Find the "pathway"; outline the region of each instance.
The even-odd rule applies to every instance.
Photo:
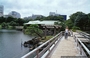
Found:
[[[63,37],[60,41],[57,46],[52,53],[48,58],[63,58],[60,56],[79,56],[79,53],[75,42],[72,36],[71,38],[69,35],[68,39],[66,39]],[[75,32],[74,34],[76,34]]]

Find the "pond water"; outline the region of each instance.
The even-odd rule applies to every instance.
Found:
[[[14,30],[10,30],[2,29],[4,30],[0,30],[0,58],[19,58],[24,55],[30,51],[29,48],[25,48],[22,44],[26,41],[30,40],[34,37],[33,36],[27,35],[26,36],[23,32]]]

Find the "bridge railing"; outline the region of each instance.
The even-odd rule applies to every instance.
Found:
[[[86,33],[87,32],[79,31],[77,30],[78,33],[86,38],[90,39],[90,34]]]
[[[80,55],[82,56],[86,56],[88,58],[90,57],[90,51],[86,46],[80,39],[77,35],[79,35],[80,34],[76,34],[76,35],[74,35],[75,42],[77,43],[77,46],[79,50]]]
[[[56,45],[62,37],[62,33],[64,32],[61,32],[59,33],[55,36],[41,45],[36,48],[25,55],[20,58],[46,58]]]

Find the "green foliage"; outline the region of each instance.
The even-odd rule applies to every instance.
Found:
[[[87,30],[87,27],[90,27],[90,13],[88,14],[86,14],[82,12],[75,12],[77,13],[73,13],[70,17],[70,19],[73,24],[71,25],[79,27],[81,30]],[[70,25],[70,24],[69,23],[69,25]]]
[[[38,20],[42,21],[44,17],[45,18],[46,17],[42,16],[40,17],[38,17],[34,20]]]
[[[38,17],[34,20],[41,20],[39,21],[48,20],[55,20],[60,21],[64,21],[64,18],[61,16],[46,16],[48,17],[41,16],[43,17]]]
[[[53,37],[54,36],[46,36],[46,38],[41,40],[43,42],[45,42]]]
[[[8,24],[11,26],[16,26],[18,24],[16,22],[12,21]]]
[[[60,25],[61,22],[54,22],[54,25]]]
[[[56,22],[53,24],[61,26],[60,30],[63,31],[65,30],[65,23],[63,22]]]
[[[78,17],[76,21],[76,26],[80,27],[83,31],[85,29],[82,27],[87,27],[88,23],[88,16],[86,15],[79,15],[79,19]]]
[[[88,16],[87,24],[87,27],[90,27],[90,13],[86,15]]]
[[[72,29],[72,31],[76,32],[76,30],[80,30],[80,28],[76,26],[73,26]]]
[[[42,37],[41,35],[43,32],[40,28],[39,30],[39,26],[37,24],[33,24],[28,27],[27,28],[25,31],[25,33],[32,35],[34,35]]]
[[[65,21],[65,26],[68,26],[70,30],[72,28],[74,24],[73,23],[71,20],[72,19],[69,19]]]
[[[74,24],[75,22],[75,21],[78,17],[80,15],[84,15],[86,13],[80,12],[75,12],[77,13],[73,13],[70,17],[70,19],[71,19]]]
[[[61,21],[60,26],[62,26],[60,30],[63,31],[65,30],[65,24],[66,23],[62,22]]]
[[[5,18],[4,17],[0,17],[0,24],[4,22],[5,22]]]
[[[64,21],[64,18],[61,16],[49,16],[45,18],[47,19],[45,20],[53,20]]]
[[[5,22],[8,23],[15,20],[15,18],[11,17],[7,17],[6,19],[5,17]]]
[[[8,24],[7,26],[7,23],[4,22],[1,24],[2,28],[7,28]]]
[[[0,24],[0,29],[2,29],[2,26]]]
[[[6,17],[8,18],[2,17],[0,17],[0,23],[2,28],[9,28],[9,26],[13,26],[13,27],[16,26],[24,26],[22,25],[28,21],[20,18]],[[12,27],[10,27],[10,28],[11,28]]]
[[[16,24],[17,22],[19,26],[23,26],[24,20],[20,18],[19,18],[17,19],[16,20]]]
[[[15,27],[13,26],[8,26],[8,29],[15,29]]]

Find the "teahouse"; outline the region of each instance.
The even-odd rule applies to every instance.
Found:
[[[45,34],[48,35],[54,35],[60,31],[61,26],[57,25],[54,25],[56,24],[54,23],[59,21],[42,21],[36,20],[38,21],[29,21],[29,22],[24,24],[24,25],[28,26],[32,24],[38,24],[40,29],[42,29]],[[59,23],[60,23],[61,22],[59,22]],[[57,30],[57,31],[56,32],[56,30]]]

